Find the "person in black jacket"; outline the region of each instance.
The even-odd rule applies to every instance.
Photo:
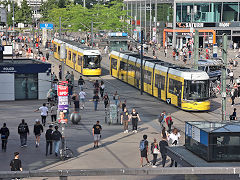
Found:
[[[166,167],[165,166],[167,155],[167,151],[166,147],[168,146],[167,137],[166,135],[163,135],[162,139],[159,143],[160,151],[162,158],[162,167]]]
[[[62,137],[62,135],[58,130],[58,126],[55,126],[55,130],[52,135],[52,138],[54,142],[55,152],[55,156],[58,156],[59,148]]]
[[[7,145],[7,141],[10,134],[9,130],[6,125],[6,123],[3,123],[3,126],[0,130],[1,137],[2,143],[2,150],[6,152]]]
[[[21,147],[26,147],[27,145],[27,135],[29,135],[29,129],[27,123],[26,124],[24,119],[22,119],[22,123],[19,124],[18,129],[18,133],[20,136]]]
[[[43,126],[41,125],[39,120],[37,118],[36,120],[36,124],[34,126],[34,130],[33,131],[35,135],[36,139],[36,148],[39,146],[41,133],[43,132]]]
[[[46,157],[48,154],[48,148],[50,144],[50,154],[52,154],[52,144],[53,138],[52,140],[53,129],[53,125],[49,125],[49,129],[47,130],[45,135],[46,141]]]

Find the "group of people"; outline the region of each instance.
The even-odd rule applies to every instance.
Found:
[[[162,162],[162,167],[165,167],[167,156],[167,148],[170,144],[170,146],[177,146],[180,138],[180,134],[178,130],[179,129],[174,128],[171,133],[168,133],[164,127],[162,130],[161,135],[161,139],[158,143],[156,138],[155,137],[149,148],[149,143],[147,139],[147,135],[143,135],[143,139],[141,140],[139,144],[140,156],[141,156],[140,161],[140,166],[143,167],[143,159],[145,158],[148,166],[152,165],[153,168],[157,167],[156,164],[158,155],[161,154]],[[172,159],[171,160],[170,167],[174,166],[177,167],[177,162]],[[152,154],[153,158],[152,162],[149,161],[148,156],[150,153]]]
[[[53,131],[53,124],[49,125],[49,129],[47,129],[45,133],[46,147],[46,157],[48,154],[52,154],[53,143],[55,148],[54,151],[56,156],[58,156],[59,151],[59,147],[62,136],[61,132],[58,130],[58,126],[55,126],[55,131]],[[27,137],[28,137],[30,133],[28,124],[26,123],[24,119],[23,118],[21,122],[18,126],[18,133],[20,137],[20,144],[21,148],[27,147]],[[6,124],[7,123],[3,123],[3,127],[0,130],[1,137],[2,143],[2,151],[6,153],[8,139],[10,135],[10,133],[9,129]],[[40,144],[40,138],[43,133],[44,133],[44,129],[42,125],[38,119],[37,119],[35,124],[33,128],[33,133],[35,137],[36,144],[36,148],[38,148]],[[49,149],[50,147],[50,151]]]

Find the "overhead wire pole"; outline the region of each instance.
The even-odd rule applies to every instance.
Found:
[[[199,31],[195,29],[194,44],[194,69],[198,70],[196,69],[198,69],[198,65],[199,51]]]
[[[155,29],[155,39],[156,43],[158,43],[157,38],[157,0],[155,0],[155,23],[154,21],[155,25],[154,23]]]
[[[93,48],[93,21],[91,21],[91,45]]]
[[[12,18],[13,24],[13,32],[15,30],[14,21],[14,15],[15,17],[14,12],[14,0],[13,0],[12,4],[13,8],[13,14]]]
[[[145,1],[145,33],[144,37],[146,38],[144,38],[146,41],[147,33],[147,21],[146,23],[147,19],[146,15],[147,11],[147,5],[146,0]]]
[[[150,1],[150,42],[152,39],[152,9],[151,0]]]
[[[132,14],[133,9],[132,6],[132,2],[131,0],[131,37],[133,37],[133,30],[132,25],[133,17],[132,19],[133,12]]]
[[[141,30],[141,51],[140,55],[141,63],[141,79],[140,77],[141,81],[141,83],[140,83],[141,85],[140,92],[142,96],[144,88],[143,81],[143,76],[144,78],[143,74],[144,76],[143,71],[143,30]]]
[[[223,44],[222,55],[223,59],[222,72],[221,79],[222,81],[221,80],[222,88],[222,121],[226,121],[226,74],[227,58],[227,35],[225,34],[223,34]]]

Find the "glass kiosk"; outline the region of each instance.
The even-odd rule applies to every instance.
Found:
[[[209,162],[226,161],[240,161],[240,122],[236,122],[232,123],[232,122],[223,123],[215,122],[210,122],[195,121],[191,122],[185,122],[185,147],[190,151]]]

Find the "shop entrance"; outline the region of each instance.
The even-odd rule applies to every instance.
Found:
[[[15,74],[15,100],[19,100],[34,99],[38,99],[38,74]]]
[[[233,43],[238,43],[239,45],[240,41],[240,36],[234,36],[232,37]]]

